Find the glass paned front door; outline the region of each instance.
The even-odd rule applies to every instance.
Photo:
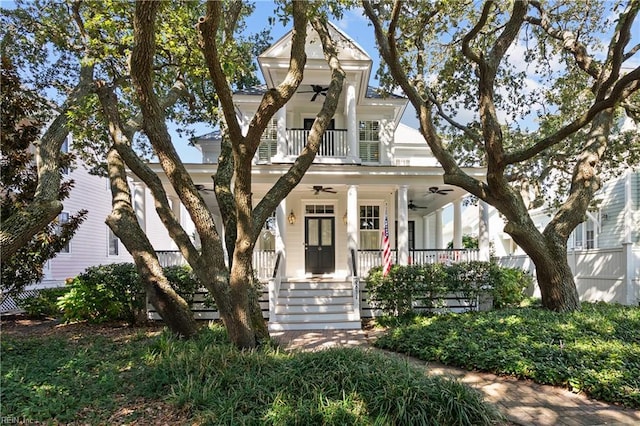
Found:
[[[335,239],[334,235],[335,221],[333,217],[305,217],[305,269],[307,273],[318,274],[333,273],[335,270]]]

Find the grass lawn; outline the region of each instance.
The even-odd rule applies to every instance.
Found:
[[[112,424],[347,425],[428,424],[475,425],[502,423],[502,419],[493,407],[484,403],[479,393],[459,383],[436,377],[428,377],[406,363],[375,352],[353,348],[331,349],[314,353],[284,352],[273,346],[241,352],[228,343],[225,331],[219,327],[206,328],[194,339],[188,341],[178,340],[159,328],[141,329],[80,324],[49,326],[44,325],[26,334],[24,327],[12,327],[3,323],[1,349],[1,418],[51,423]]]
[[[640,308],[600,303],[583,303],[581,311],[565,314],[555,313],[538,308],[519,308],[482,312],[428,316],[417,316],[403,320],[381,319],[379,323],[390,327],[389,332],[376,341],[376,346],[410,355],[426,361],[437,361],[450,365],[531,379],[539,383],[564,386],[576,392],[583,392],[596,399],[640,409]]]

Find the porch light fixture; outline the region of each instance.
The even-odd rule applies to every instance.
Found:
[[[346,226],[348,221],[347,213],[346,211],[343,216],[343,222]]]
[[[296,217],[292,209],[290,213],[288,216],[288,221],[291,225],[295,224],[296,220]]]

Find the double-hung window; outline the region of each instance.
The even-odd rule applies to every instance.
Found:
[[[56,232],[59,236],[60,235],[62,230],[61,228],[64,224],[69,222],[70,217],[68,212],[62,212],[57,216]],[[71,252],[69,243],[68,243],[58,252],[61,253],[69,253]]]
[[[375,205],[361,205],[359,213],[359,247],[364,250],[379,249],[380,247],[381,230],[380,215],[380,207]]]
[[[108,231],[108,255],[111,256],[117,256],[119,253],[119,239],[111,229],[111,228],[107,227]]]

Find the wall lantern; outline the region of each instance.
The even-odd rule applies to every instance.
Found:
[[[348,218],[346,210],[343,216],[343,222],[346,226],[348,222]]]
[[[290,213],[288,216],[288,221],[291,225],[295,224],[296,220],[296,217],[292,209]]]

